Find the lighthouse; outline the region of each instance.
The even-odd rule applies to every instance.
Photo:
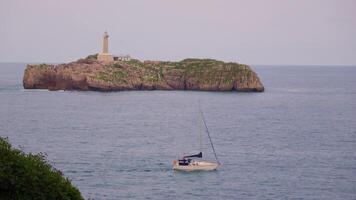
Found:
[[[103,61],[107,62],[114,61],[113,56],[114,55],[109,54],[108,48],[109,46],[109,36],[107,32],[106,30],[103,36],[103,46],[102,53],[99,53],[97,58],[99,61]]]

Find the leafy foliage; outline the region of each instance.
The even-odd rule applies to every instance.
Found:
[[[93,60],[97,60],[97,58],[98,54],[92,54],[94,55],[90,55],[85,58],[86,59]]]
[[[225,62],[212,59],[203,59],[189,58],[178,62],[164,61],[148,61],[142,62],[133,58],[129,61],[121,61],[107,64],[103,70],[98,72],[94,77],[94,78],[105,82],[114,84],[117,83],[128,83],[132,74],[139,76],[139,79],[148,84],[158,84],[166,81],[163,71],[167,73],[171,72],[177,76],[177,74],[181,74],[184,79],[197,84],[201,83],[204,84],[231,84],[235,81],[236,77],[249,77],[250,70],[248,66],[242,64],[230,62],[226,63]]]
[[[72,185],[68,179],[63,177],[61,172],[55,169],[47,162],[44,154],[26,154],[20,150],[12,148],[10,143],[4,138],[0,137],[0,199],[5,200],[46,200],[44,199],[53,200],[83,200],[80,191]]]

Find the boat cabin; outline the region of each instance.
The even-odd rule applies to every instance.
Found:
[[[179,161],[179,165],[184,166],[185,166],[189,165],[192,160],[193,159],[184,158],[182,159],[177,160]]]

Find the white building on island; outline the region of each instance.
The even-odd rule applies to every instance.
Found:
[[[114,61],[114,59],[113,55],[109,54],[108,49],[108,42],[109,34],[108,36],[107,31],[105,31],[103,38],[103,48],[102,53],[99,53],[97,59],[100,61],[105,61],[107,62]]]
[[[131,59],[130,55],[124,55],[114,56],[111,54],[109,54],[109,49],[108,51],[109,43],[109,36],[106,30],[103,37],[103,48],[102,53],[99,53],[97,57],[98,60],[101,61],[109,62],[114,61],[130,61]]]
[[[117,55],[119,56],[114,56],[114,60],[117,61],[130,61],[131,59],[130,55]]]

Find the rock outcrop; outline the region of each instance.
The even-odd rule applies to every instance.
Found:
[[[220,61],[209,59],[186,59],[179,62],[149,61],[142,62],[138,60],[106,62],[97,61],[94,56],[90,56],[85,59],[81,59],[77,61],[66,64],[51,65],[47,64],[32,65],[28,65],[25,71],[23,81],[23,85],[25,89],[73,90],[86,90],[109,91],[132,90],[193,90],[218,91],[264,92],[264,88],[257,75],[249,66],[235,63],[227,63]]]

